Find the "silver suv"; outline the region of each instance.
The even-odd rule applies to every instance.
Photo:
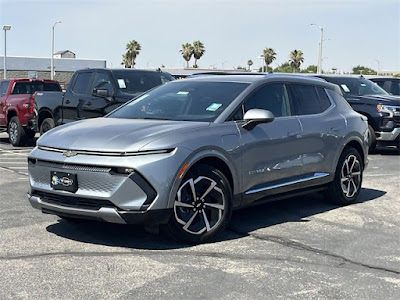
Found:
[[[223,76],[206,76],[172,82],[152,90],[129,102],[103,118],[80,121],[55,128],[41,137],[36,148],[29,155],[30,188],[28,198],[33,207],[68,220],[83,218],[116,223],[143,223],[149,225],[160,224],[173,237],[184,242],[197,243],[209,241],[227,226],[233,209],[256,202],[267,201],[306,192],[325,191],[326,200],[345,205],[355,202],[361,190],[363,171],[367,164],[368,130],[366,118],[355,112],[343,98],[338,87],[322,80],[291,75],[227,75]]]

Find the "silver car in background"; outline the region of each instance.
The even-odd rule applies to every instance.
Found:
[[[268,201],[307,192],[324,191],[327,201],[346,205],[355,202],[361,190],[363,171],[368,163],[367,154],[369,140],[367,119],[354,111],[342,97],[338,87],[319,79],[290,75],[270,75],[205,76],[172,82],[152,90],[120,107],[106,117],[76,122],[55,128],[42,136],[28,158],[30,183],[28,198],[33,207],[68,220],[83,218],[125,224],[161,225],[172,237],[184,242],[199,243],[211,240],[228,225],[232,210],[257,202]]]

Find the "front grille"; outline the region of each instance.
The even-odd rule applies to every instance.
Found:
[[[65,195],[54,194],[38,191],[36,191],[32,194],[35,196],[39,196],[43,202],[56,205],[74,208],[86,209],[91,210],[98,210],[103,207],[115,208],[116,206],[111,202],[107,200],[100,200],[87,198],[77,197],[73,197]]]
[[[98,172],[107,173],[111,171],[111,167],[103,167],[89,166],[73,164],[68,164],[58,163],[46,161],[38,160],[36,163],[41,166],[52,168],[65,169],[73,171],[79,171]]]

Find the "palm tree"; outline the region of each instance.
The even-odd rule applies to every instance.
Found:
[[[199,41],[194,41],[193,44],[193,55],[195,59],[195,67],[197,67],[197,60],[198,60],[204,55],[205,51],[204,44]]]
[[[266,66],[266,70],[268,70],[268,66],[276,59],[276,54],[273,48],[266,48],[263,50],[263,54]],[[265,72],[265,70],[262,71]]]
[[[193,54],[193,46],[189,43],[185,43],[187,44],[182,44],[182,50],[181,48],[180,52],[182,55],[187,64],[187,66],[185,67],[189,68],[189,62]]]
[[[290,59],[289,61],[292,68],[293,72],[297,72],[300,71],[300,66],[303,61],[304,61],[303,52],[300,50],[296,50],[296,49],[290,52]]]
[[[249,69],[250,72],[250,69],[253,64],[252,60],[248,60],[247,65],[249,66],[248,70]]]
[[[135,60],[141,49],[141,48],[140,44],[136,41],[135,40],[131,40],[126,46],[127,53],[126,51],[126,53],[122,55],[123,60],[121,64],[126,66],[124,67],[126,68],[134,68],[135,62]]]

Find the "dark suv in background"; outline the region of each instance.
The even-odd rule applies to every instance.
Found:
[[[377,84],[387,92],[393,95],[395,95],[399,96],[400,94],[400,78],[390,77],[384,77],[380,76],[372,77],[368,76],[367,78]]]
[[[367,117],[370,131],[370,152],[373,152],[378,144],[382,146],[396,146],[400,149],[400,97],[389,94],[378,85],[367,79],[362,76],[325,75],[319,75],[317,76],[327,81],[338,85],[342,91],[344,97],[349,103],[355,111],[359,112]]]

